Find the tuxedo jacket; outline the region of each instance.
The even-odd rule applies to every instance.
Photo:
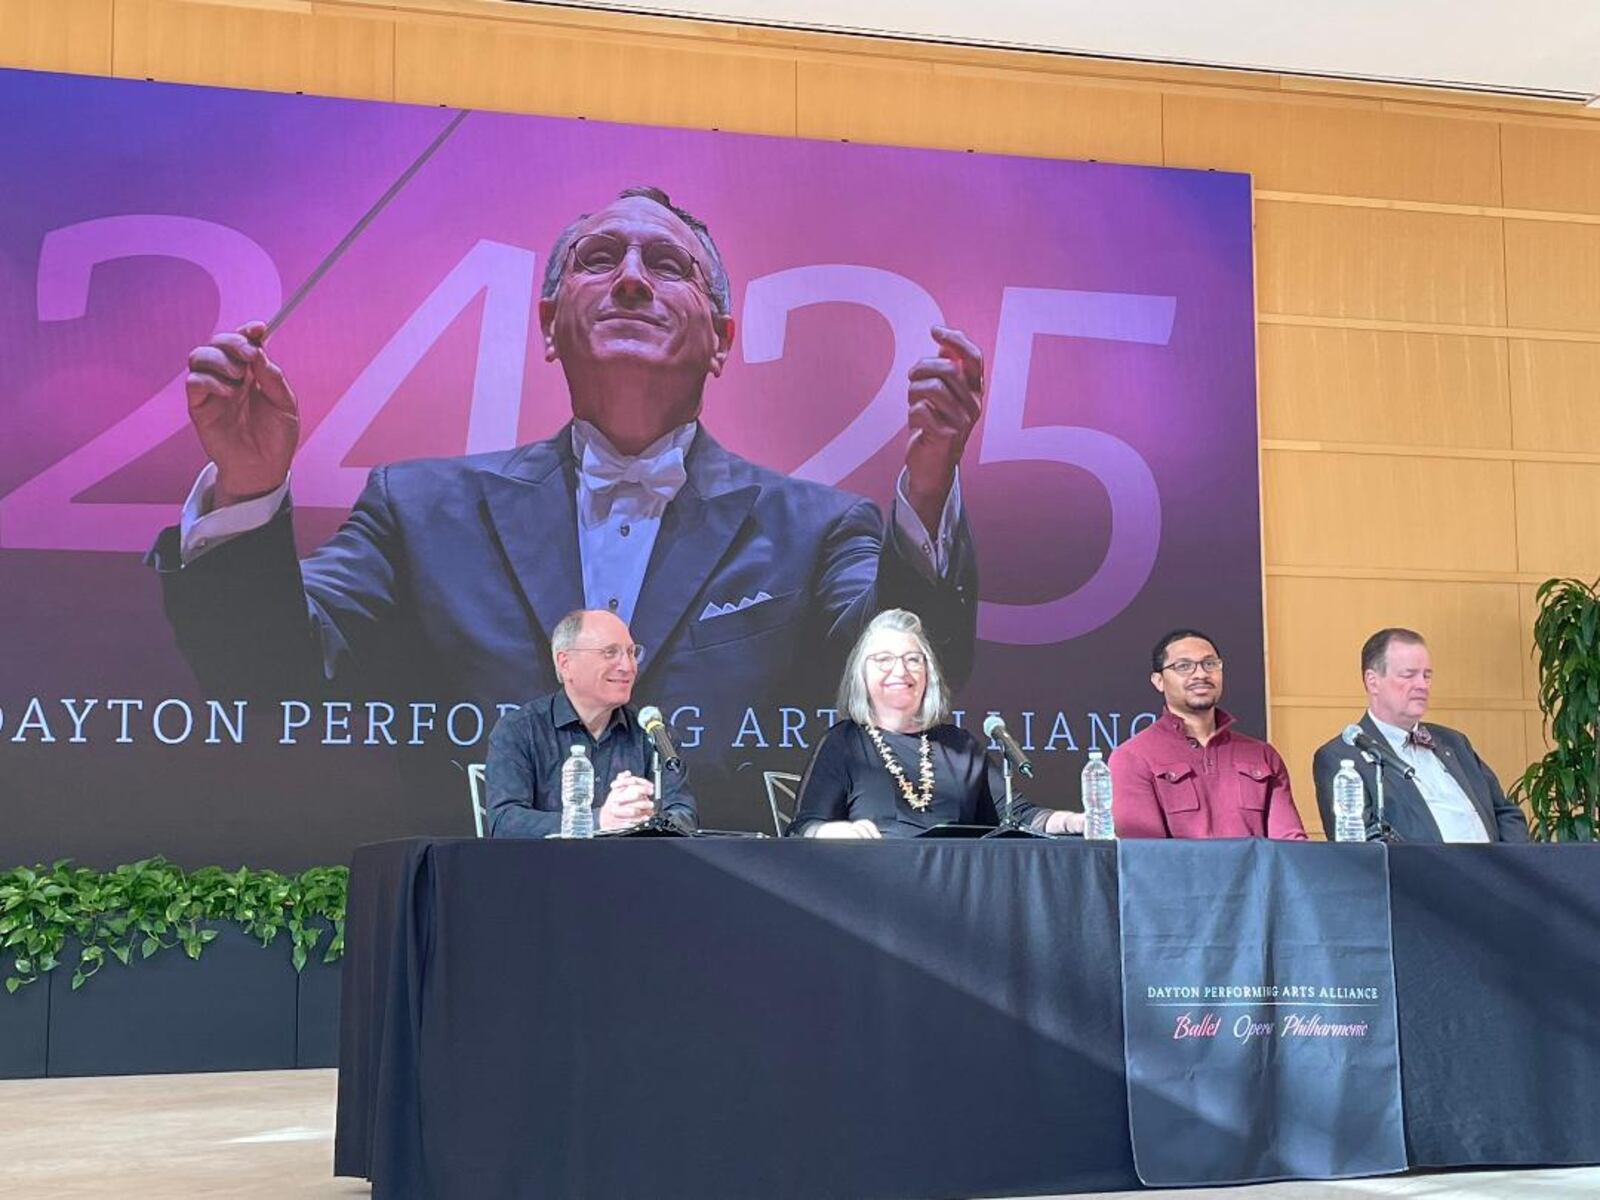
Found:
[[[370,696],[477,702],[493,725],[492,704],[520,704],[557,686],[548,635],[563,615],[584,605],[576,516],[576,468],[569,425],[549,440],[484,455],[399,463],[375,469],[349,517],[329,542],[298,561],[289,511],[183,565],[177,527],[164,529],[149,557],[162,582],[164,606],[180,647],[205,690],[216,696]],[[663,515],[630,630],[647,651],[634,692],[634,703],[693,707],[679,725],[704,724],[702,749],[689,751],[705,785],[715,784],[699,763],[728,756],[746,706],[755,706],[770,740],[778,705],[810,706],[813,737],[826,728],[813,709],[831,702],[847,651],[872,615],[899,606],[920,613],[953,682],[969,673],[975,640],[977,576],[972,536],[963,517],[942,579],[933,579],[904,555],[874,503],[830,486],[788,478],[723,449],[702,426],[685,458],[686,481]],[[749,789],[765,804],[758,772]]]
[[[1495,775],[1478,755],[1466,736],[1461,732],[1429,722],[1424,724],[1435,740],[1434,752],[1462,789],[1483,822],[1490,841],[1528,842],[1526,818],[1519,807],[1507,800]],[[1406,842],[1442,842],[1440,831],[1416,784],[1391,767],[1384,766],[1384,821]],[[1366,822],[1370,834],[1376,830],[1376,767],[1365,762],[1360,753],[1336,737],[1317,749],[1313,765],[1318,805],[1326,832],[1334,830],[1333,781],[1342,759],[1352,759],[1365,788]],[[1363,715],[1360,724],[1366,733],[1382,744],[1388,744],[1369,715]]]

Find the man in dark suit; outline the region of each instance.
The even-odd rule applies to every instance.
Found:
[[[1362,647],[1361,668],[1369,706],[1359,723],[1368,735],[1394,752],[1392,757],[1412,769],[1409,777],[1391,764],[1370,765],[1339,737],[1328,741],[1314,755],[1314,774],[1318,803],[1326,831],[1334,828],[1333,781],[1342,759],[1351,759],[1364,782],[1369,837],[1377,833],[1376,774],[1383,771],[1384,822],[1399,840],[1411,842],[1527,842],[1527,822],[1519,807],[1507,800],[1498,781],[1463,733],[1443,726],[1421,723],[1431,699],[1432,661],[1422,635],[1404,628],[1386,628],[1372,635]]]
[[[191,354],[187,390],[191,419],[211,460],[192,491],[180,524],[163,532],[151,554],[178,642],[203,685],[216,694],[413,696],[511,707],[555,688],[548,638],[563,614],[583,608],[616,612],[646,649],[637,694],[705,728],[702,817],[714,826],[759,800],[760,778],[740,785],[748,795],[718,811],[716,774],[748,706],[825,704],[848,648],[876,611],[901,606],[922,614],[952,677],[969,672],[975,638],[977,570],[955,470],[981,409],[983,355],[957,330],[934,329],[937,352],[909,371],[907,450],[888,529],[873,503],[825,485],[790,479],[724,450],[698,422],[706,379],[720,375],[735,338],[727,275],[707,228],[656,188],[636,188],[564,229],[550,256],[539,306],[546,360],[561,363],[575,420],[549,440],[486,455],[378,467],[341,530],[302,563],[294,549],[287,475],[299,438],[298,404],[281,369],[266,353],[261,323],[220,335]]]

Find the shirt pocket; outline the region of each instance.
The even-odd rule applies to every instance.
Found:
[[[1240,808],[1257,812],[1264,812],[1267,806],[1269,792],[1273,777],[1273,771],[1262,761],[1236,762],[1238,804]]]
[[[1174,763],[1155,767],[1154,786],[1158,803],[1165,814],[1184,814],[1197,812],[1202,804],[1193,766],[1187,763]]]

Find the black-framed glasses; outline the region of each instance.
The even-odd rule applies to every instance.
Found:
[[[621,266],[631,248],[638,247],[641,265],[647,274],[659,283],[694,283],[709,294],[709,282],[702,267],[692,253],[679,243],[666,239],[655,239],[637,243],[608,233],[591,233],[577,239],[568,250],[569,265],[581,274],[597,277],[609,276]]]
[[[882,652],[868,655],[865,661],[880,673],[889,674],[897,663],[901,664],[908,674],[917,674],[925,670],[927,663],[926,655],[920,651],[911,651],[901,654]]]
[[[1184,659],[1177,660],[1162,667],[1163,671],[1172,671],[1181,677],[1187,677],[1193,674],[1196,668],[1202,668],[1208,673],[1215,673],[1221,670],[1223,666],[1223,658],[1216,656],[1210,656],[1197,661]]]
[[[641,663],[645,656],[645,646],[635,644],[626,646],[619,644],[612,644],[602,647],[569,647],[569,651],[597,653],[609,664],[615,664],[625,657],[635,664]]]

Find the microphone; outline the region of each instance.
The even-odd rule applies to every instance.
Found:
[[[1006,757],[1020,775],[1030,779],[1034,776],[1031,763],[1020,746],[1009,733],[1003,719],[997,714],[990,714],[984,721],[983,732],[989,738],[999,742]]]
[[[639,712],[639,721],[644,731],[652,740],[666,770],[677,772],[682,771],[682,762],[671,739],[670,731],[659,708],[653,705],[642,708]]]
[[[1344,743],[1388,765],[1408,780],[1412,779],[1416,773],[1415,768],[1397,756],[1387,741],[1372,738],[1359,724],[1349,724],[1340,735]]]

